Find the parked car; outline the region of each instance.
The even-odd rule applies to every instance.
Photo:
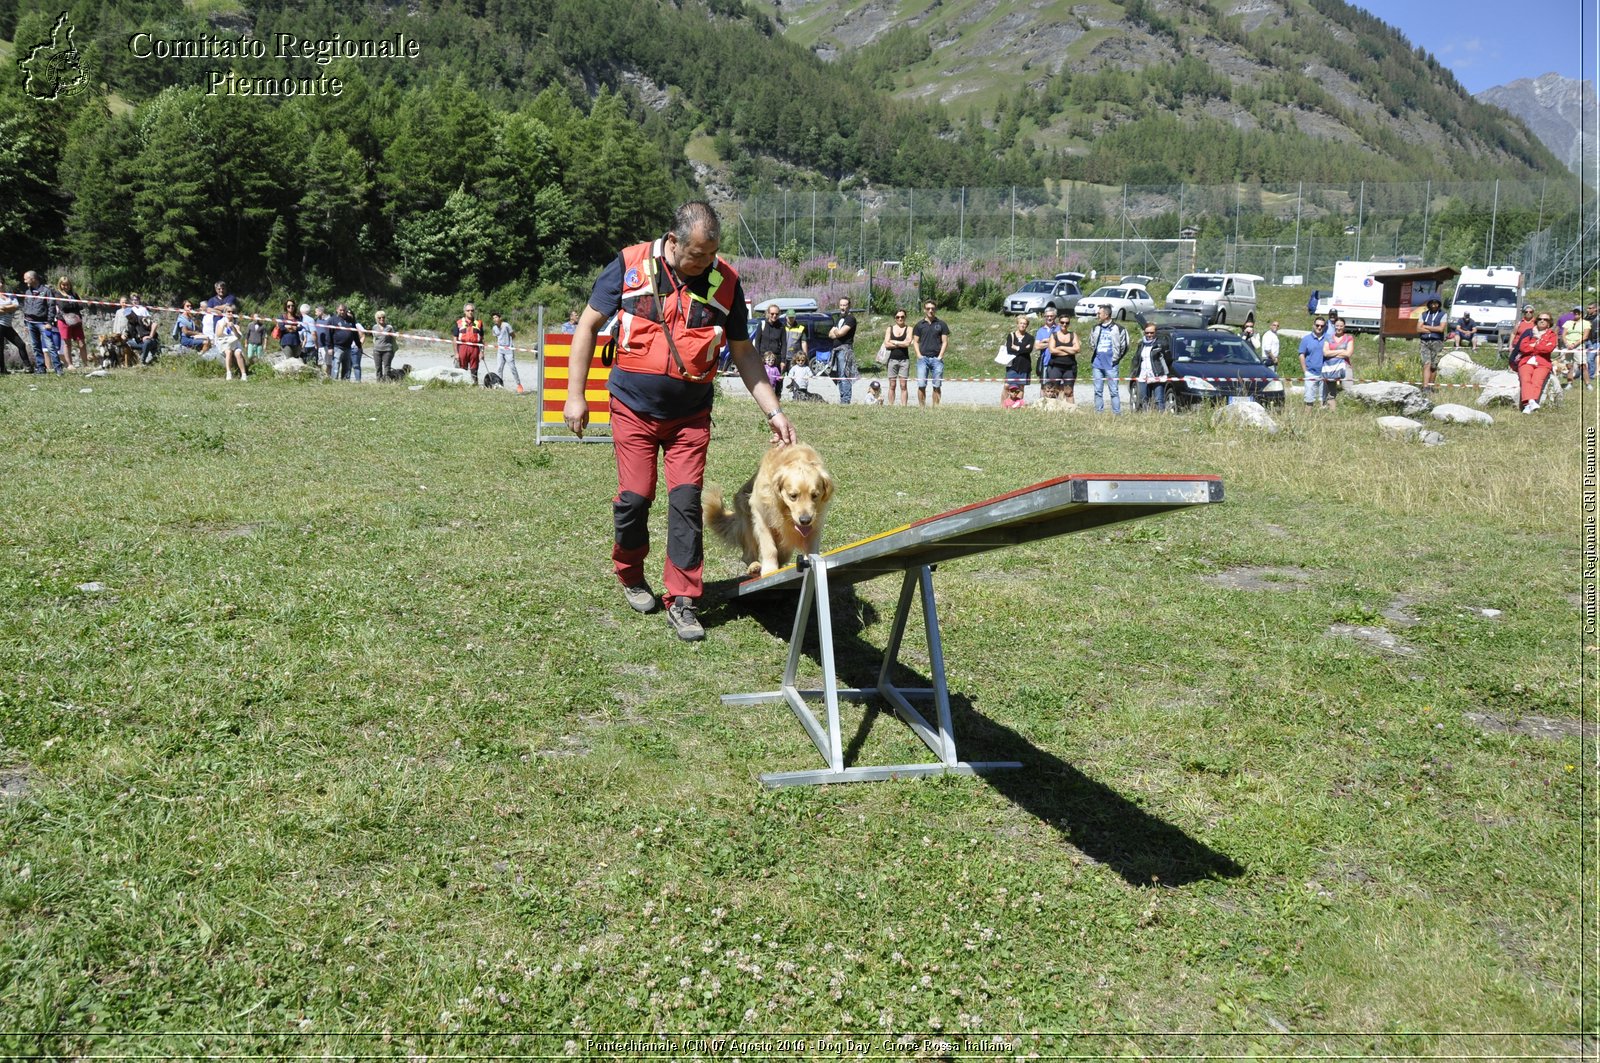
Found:
[[[1173,380],[1169,381],[1168,396],[1172,408],[1181,411],[1199,404],[1254,400],[1263,404],[1282,406],[1286,388],[1274,369],[1262,362],[1256,351],[1238,334],[1226,329],[1192,327],[1193,315],[1183,314],[1181,324],[1171,324],[1170,312],[1157,311],[1141,320],[1140,325],[1157,324],[1157,341],[1167,352]]]
[[[1207,324],[1240,323],[1254,320],[1256,309],[1256,295],[1255,284],[1262,279],[1256,275],[1232,273],[1191,273],[1182,277],[1166,297],[1166,308],[1178,310],[1192,310],[1202,313]]]
[[[815,297],[778,297],[767,299],[753,305],[750,309],[750,314],[754,317],[763,316],[768,305],[775,305],[779,307],[781,313],[786,314],[792,311],[796,313],[816,312],[820,309]]]
[[[1082,295],[1076,281],[1065,279],[1039,279],[1027,282],[1021,289],[1007,296],[1003,302],[1003,312],[1009,315],[1022,314],[1040,314],[1048,307],[1053,307],[1062,315],[1071,317]]]
[[[1125,321],[1132,317],[1153,311],[1155,307],[1153,299],[1143,286],[1132,284],[1119,284],[1100,287],[1089,295],[1081,298],[1077,305],[1076,312],[1079,317],[1093,317],[1103,305],[1109,310],[1113,319]]]

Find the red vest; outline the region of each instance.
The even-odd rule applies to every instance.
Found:
[[[702,384],[714,377],[724,337],[724,324],[731,311],[738,280],[736,271],[719,255],[709,271],[709,287],[706,297],[696,296],[678,282],[662,260],[662,240],[630,246],[621,252],[623,271],[620,313],[618,317],[616,367],[633,372],[663,375]]]
[[[470,357],[481,351],[483,336],[483,325],[481,319],[469,320],[463,316],[456,322],[457,340],[457,350],[459,355]]]

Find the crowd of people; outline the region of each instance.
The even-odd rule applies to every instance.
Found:
[[[135,291],[117,299],[110,329],[142,364],[155,362],[165,340],[196,354],[220,355],[226,378],[247,380],[250,367],[267,356],[268,346],[321,372],[327,379],[361,381],[368,352],[379,380],[398,380],[406,371],[394,365],[400,334],[383,309],[363,325],[344,302],[327,307],[287,299],[277,315],[245,314],[224,280],[202,302],[184,298],[169,329]],[[1021,408],[1029,381],[1039,379],[1043,403],[1073,403],[1081,356],[1088,357],[1094,410],[1121,414],[1120,374],[1130,354],[1127,380],[1135,409],[1166,410],[1171,367],[1151,325],[1133,340],[1104,307],[1082,338],[1051,306],[1036,328],[1030,315],[1018,315],[995,357],[1004,370],[999,397],[1002,408]],[[854,349],[860,322],[846,295],[826,322],[827,344],[815,343],[796,315],[769,304],[749,335],[773,389],[795,401],[821,401],[817,384],[831,379],[842,405],[854,402],[854,384],[861,376]],[[0,275],[0,373],[8,373],[6,346],[15,347],[25,373],[95,369],[86,340],[85,320],[94,305],[63,275],[53,287],[30,269],[15,293]],[[1600,321],[1593,303],[1554,317],[1525,304],[1509,340],[1509,365],[1519,376],[1522,410],[1536,412],[1552,375],[1562,387],[1580,383],[1593,389],[1600,349]],[[929,299],[913,324],[904,308],[895,311],[882,336],[876,358],[885,382],[871,381],[864,401],[878,405],[908,405],[912,380],[921,406],[940,404],[952,331]],[[506,315],[494,311],[486,324],[470,300],[448,331],[455,364],[479,384],[526,390],[517,360],[516,331]],[[1355,338],[1341,318],[1318,315],[1297,347],[1306,406],[1333,409],[1342,390],[1355,376]],[[1423,388],[1433,389],[1446,345],[1470,348],[1482,339],[1480,327],[1467,316],[1452,324],[1437,297],[1418,315]],[[1242,325],[1241,336],[1269,367],[1280,363],[1279,321],[1273,320],[1259,336],[1252,321]],[[572,334],[580,316],[574,309],[554,331]]]
[[[347,303],[335,303],[331,313],[324,305],[286,300],[276,315],[247,314],[225,281],[217,281],[204,301],[183,298],[169,327],[135,290],[117,298],[116,303],[90,301],[79,295],[70,278],[63,275],[54,286],[43,283],[36,271],[27,271],[20,291],[13,292],[0,275],[0,374],[8,374],[7,346],[15,348],[24,373],[86,371],[102,367],[103,351],[91,358],[85,332],[85,318],[97,307],[111,313],[109,340],[125,345],[132,359],[147,365],[156,361],[166,341],[197,355],[221,357],[226,379],[248,380],[250,367],[265,358],[271,345],[281,355],[319,370],[327,379],[362,381],[364,360],[370,351],[378,380],[401,380],[406,370],[394,365],[400,334],[385,310],[376,310],[370,323],[359,322]],[[525,391],[516,359],[516,331],[504,314],[493,312],[487,326],[469,301],[449,331],[456,366],[471,373],[474,383],[511,386],[520,393]],[[497,359],[494,371],[479,378],[491,350]],[[570,333],[576,325],[576,310],[558,330]],[[23,316],[23,332],[14,323],[18,312]]]

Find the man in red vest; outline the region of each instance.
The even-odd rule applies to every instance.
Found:
[[[619,488],[614,500],[614,568],[629,606],[642,613],[654,612],[658,601],[644,578],[643,563],[649,552],[648,515],[656,491],[658,450],[665,470],[669,505],[664,583],[667,618],[677,636],[690,642],[705,637],[695,609],[703,590],[703,524],[701,500],[720,347],[726,338],[739,373],[770,427],[774,445],[794,444],[796,435],[747,336],[747,309],[742,287],[732,266],[719,256],[720,222],[708,203],[694,200],[678,208],[671,231],[656,241],[629,246],[602,271],[577,324],[571,345],[568,380],[586,381],[600,328],[615,312],[616,357],[607,382]],[[580,386],[570,390],[563,412],[567,427],[581,437],[588,422],[588,407]]]
[[[470,302],[465,304],[463,316],[455,323],[454,330],[458,367],[470,370],[475,386],[479,383],[479,370],[485,334],[484,324],[481,319],[476,318],[474,305]]]

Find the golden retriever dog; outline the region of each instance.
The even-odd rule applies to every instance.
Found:
[[[703,493],[703,511],[706,523],[720,538],[740,549],[749,576],[765,576],[787,565],[794,553],[818,551],[825,513],[834,492],[834,483],[817,452],[810,445],[794,444],[767,450],[756,472],[733,497],[730,509],[720,487],[708,482]]]

